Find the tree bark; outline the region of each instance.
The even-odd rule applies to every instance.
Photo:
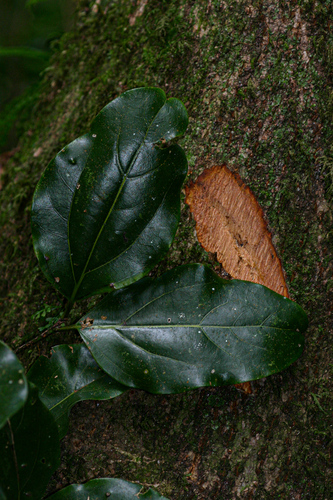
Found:
[[[99,477],[118,477],[152,486],[169,499],[332,499],[333,484],[332,455],[332,360],[332,200],[329,175],[333,173],[331,120],[332,116],[331,71],[333,47],[329,35],[333,12],[325,1],[239,0],[135,0],[79,1],[75,30],[61,39],[40,87],[39,97],[13,157],[2,167],[0,265],[1,338],[14,349],[37,335],[40,321],[30,319],[36,311],[62,304],[62,298],[46,283],[33,252],[30,229],[30,208],[34,188],[47,164],[62,147],[87,131],[95,115],[111,100],[127,89],[150,85],[163,88],[169,97],[177,97],[185,103],[190,117],[189,129],[180,143],[186,150],[190,171],[186,183],[195,179],[205,168],[225,163],[249,185],[263,209],[285,270],[290,295],[307,311],[311,323],[306,335],[306,347],[302,358],[286,371],[253,383],[249,395],[234,387],[206,388],[179,395],[158,396],[132,390],[109,402],[83,402],[72,409],[69,432],[62,442],[62,464],[50,483],[49,493],[71,483]],[[206,262],[219,272],[223,270],[213,254],[207,254],[198,244],[188,207],[183,202],[180,226],[171,250],[155,273],[184,263]],[[55,334],[18,353],[28,369],[39,354],[48,354],[52,345],[79,341],[73,334]],[[78,304],[71,314],[77,318],[87,307],[87,302]]]

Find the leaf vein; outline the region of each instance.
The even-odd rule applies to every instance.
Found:
[[[132,169],[135,163],[141,149],[145,143],[146,138],[151,127],[156,118],[165,104],[159,109],[157,114],[153,117],[145,134],[145,136],[137,150],[134,157],[131,161],[128,169],[118,190],[118,192],[106,217],[101,227],[93,244],[82,272],[80,278],[73,291],[71,300],[74,301],[77,292],[86,274],[86,271],[95,248],[99,239],[110,216],[115,206],[125,184],[128,176]],[[121,131],[121,127],[118,136],[119,137]]]
[[[209,336],[204,329],[203,327],[202,330],[204,335],[210,343],[212,343],[219,351],[223,351],[225,353],[229,356],[237,360],[238,358],[227,351],[213,341]]]

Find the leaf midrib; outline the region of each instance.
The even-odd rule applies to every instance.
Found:
[[[97,381],[99,381],[103,378],[108,376],[109,375],[105,373],[101,373],[101,376],[89,382],[83,386],[82,386],[78,389],[74,389],[66,396],[51,406],[49,408],[50,411],[54,410],[54,409],[63,404],[67,403],[67,400],[73,397],[73,395],[77,395],[76,394],[80,397],[80,392],[83,391],[92,384]],[[70,408],[65,407],[64,409],[63,407],[63,412],[60,414],[62,415],[70,409]],[[74,403],[72,404],[74,404],[78,401],[74,401]]]
[[[261,325],[234,325],[230,326],[226,325],[194,324],[176,324],[144,325],[140,324],[136,325],[126,325],[122,324],[112,324],[104,326],[103,325],[91,326],[88,330],[95,329],[119,329],[117,328],[126,329],[141,328],[145,329],[166,328],[200,328],[202,329],[207,328],[228,329],[232,329],[249,328],[277,330],[290,332],[301,333],[296,331],[296,329],[288,328],[283,328],[271,326]],[[77,326],[80,328],[80,325]]]
[[[164,107],[166,103],[166,99],[163,105],[156,114],[153,118],[147,129],[145,136],[136,152],[135,156],[131,162],[129,167],[120,186],[116,197],[105,219],[97,236],[90,252],[84,268],[77,284],[76,281],[73,265],[70,247],[69,228],[69,223],[72,209],[72,205],[74,200],[74,195],[72,201],[70,211],[68,218],[68,239],[69,253],[73,277],[74,281],[76,284],[69,302],[74,303],[76,295],[86,274],[85,272],[88,266],[94,250],[96,246],[100,236],[106,224],[121,193],[125,183],[135,163],[141,149],[145,143],[146,138],[151,127],[158,115]],[[120,128],[117,139],[116,145],[117,153],[117,158],[118,156],[119,137],[121,132],[121,128]]]
[[[87,275],[96,271],[110,264],[118,259],[134,246],[137,241],[140,237],[142,233],[143,233],[154,218],[160,209],[166,197],[169,192],[170,188],[173,184],[172,180],[168,189],[166,192],[152,217],[151,217],[147,223],[143,228],[141,233],[121,252],[110,260],[93,269],[89,270],[85,275]]]

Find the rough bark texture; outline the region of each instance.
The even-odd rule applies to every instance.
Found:
[[[50,493],[72,482],[83,482],[89,478],[113,476],[152,485],[169,499],[329,499],[333,497],[332,436],[332,274],[332,200],[329,190],[333,164],[331,146],[333,41],[331,36],[332,8],[330,0],[303,0],[286,2],[281,0],[154,0],[142,1],[116,0],[79,2],[76,30],[61,39],[38,92],[38,96],[14,156],[2,166],[0,266],[1,338],[14,348],[37,335],[41,320],[31,320],[32,314],[62,303],[62,298],[51,289],[39,269],[32,249],[29,220],[32,192],[45,166],[63,146],[87,131],[90,122],[103,106],[126,89],[145,85],[162,87],[171,96],[182,99],[190,115],[190,128],[181,143],[187,153],[191,172],[186,182],[193,180],[208,166],[225,163],[246,182],[262,205],[287,277],[290,295],[308,312],[311,326],[307,332],[304,356],[287,371],[254,384],[251,397],[232,387],[203,389],[176,396],[156,396],[133,390],[109,402],[79,404],[72,410],[70,430],[62,443],[62,463],[49,486]],[[215,256],[203,251],[197,241],[188,208],[183,203],[181,223],[173,247],[155,274],[182,263],[207,262],[220,272]],[[28,368],[40,353],[48,354],[50,346],[79,340],[67,332],[54,335],[18,353]],[[72,312],[73,320],[88,306],[81,302]]]

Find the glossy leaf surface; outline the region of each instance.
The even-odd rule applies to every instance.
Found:
[[[59,465],[60,459],[60,451],[57,427],[51,414],[39,399],[37,388],[29,385],[29,393],[27,401],[23,408],[11,418],[8,422],[0,431],[0,483],[4,492],[8,499],[15,500],[26,498],[40,499],[43,495],[50,477]]]
[[[179,222],[180,204],[180,189],[187,171],[187,162],[185,154],[178,144],[160,148],[161,141],[168,141],[184,133],[188,120],[186,110],[180,101],[172,98],[167,100],[163,91],[155,88],[140,88],[126,92],[106,106],[93,121],[90,132],[65,147],[48,166],[36,188],[32,209],[32,229],[34,248],[43,272],[59,291],[72,301],[104,291],[125,286],[139,279],[155,266],[168,249],[173,239]]]
[[[61,345],[52,348],[52,355],[50,359],[43,356],[39,357],[28,373],[28,378],[38,387],[40,399],[51,412],[57,424],[60,440],[66,435],[68,427],[69,413],[72,406],[79,401],[86,400],[102,400],[114,398],[128,389],[106,374],[98,365],[84,344],[74,344],[73,346]]]
[[[100,479],[95,479],[91,480],[85,484],[73,484],[63,489],[51,496],[48,500],[103,500],[108,497],[113,500],[135,500],[139,499],[146,500],[168,500],[150,488],[146,493],[139,494],[144,489],[141,485],[128,482],[120,479],[108,478],[104,478]]]
[[[2,428],[11,417],[24,405],[28,395],[28,384],[24,372],[24,368],[14,353],[7,345],[0,341],[0,428]]]
[[[2,489],[0,485],[0,500],[7,500],[7,498]]]
[[[177,268],[167,273],[157,280],[145,279],[105,298],[89,315],[89,327],[85,327],[88,321],[83,317],[80,333],[99,365],[113,377],[126,385],[157,393],[174,393],[197,387],[239,383],[264,377],[284,369],[299,357],[303,349],[304,339],[302,332],[307,328],[307,318],[303,310],[295,303],[261,285],[237,280],[227,281],[221,279],[206,266],[194,264]]]

